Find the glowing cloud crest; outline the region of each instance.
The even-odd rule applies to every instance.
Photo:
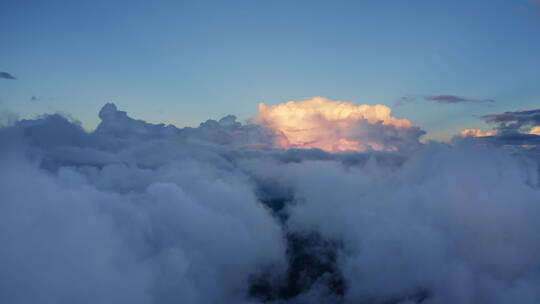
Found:
[[[409,120],[396,118],[391,116],[391,108],[384,105],[361,105],[357,106],[349,102],[334,101],[321,97],[317,97],[301,101],[291,101],[273,106],[268,106],[262,103],[259,106],[258,123],[274,131],[278,138],[277,145],[283,149],[293,148],[302,149],[317,148],[331,152],[376,150],[377,151],[396,151],[418,145],[418,138],[425,133],[417,127],[413,126]]]
[[[490,130],[486,131],[485,132],[479,129],[465,129],[460,132],[460,135],[463,137],[484,137],[496,135],[498,133],[494,130]]]
[[[540,135],[540,126],[535,126],[531,128],[529,132],[529,134],[538,135]]]

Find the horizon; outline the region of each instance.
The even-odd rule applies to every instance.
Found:
[[[145,121],[193,127],[209,118],[216,119],[231,114],[244,121],[256,114],[258,103],[276,104],[318,96],[362,104],[391,106],[395,116],[408,119],[428,132],[426,138],[446,141],[463,129],[483,129],[490,128],[477,116],[537,108],[540,95],[536,81],[540,76],[540,63],[535,59],[540,51],[540,40],[536,39],[540,24],[540,3],[531,0],[483,1],[440,1],[398,2],[388,5],[372,1],[345,2],[338,4],[316,1],[256,3],[240,1],[227,4],[213,1],[187,1],[156,4],[97,1],[90,4],[67,1],[55,1],[46,4],[38,1],[20,2],[2,5],[0,23],[0,57],[5,58],[0,69],[12,77],[0,77],[0,107],[28,119],[46,113],[62,112],[80,120],[88,131],[98,125],[97,111],[105,102],[112,102]],[[443,103],[428,97],[450,96],[454,102]]]

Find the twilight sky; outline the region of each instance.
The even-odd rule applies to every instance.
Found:
[[[14,112],[25,118],[52,112],[66,113],[80,120],[86,129],[94,129],[98,122],[97,112],[107,102],[113,102],[133,116],[151,122],[171,123],[178,126],[195,125],[207,119],[233,114],[244,120],[256,114],[259,101],[270,105],[317,96],[363,104],[385,104],[393,107],[393,116],[408,119],[428,132],[427,138],[445,139],[465,128],[487,128],[479,116],[489,114],[538,108],[540,101],[540,2],[530,0],[420,1],[158,1],[22,1],[0,1],[0,112]]]

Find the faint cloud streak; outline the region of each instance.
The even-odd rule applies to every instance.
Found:
[[[443,95],[429,96],[425,96],[424,99],[430,101],[434,101],[440,103],[448,104],[461,103],[477,103],[494,102],[494,100],[490,99],[477,99],[462,97],[459,96],[442,94]]]
[[[0,79],[16,80],[16,78],[14,76],[7,72],[0,72]]]

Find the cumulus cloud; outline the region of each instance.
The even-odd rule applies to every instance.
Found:
[[[311,99],[296,102],[292,101],[272,106],[260,104],[257,123],[275,131],[278,141],[278,146],[282,148],[298,148],[302,149],[317,148],[332,152],[345,151],[366,151],[370,150],[385,151],[394,151],[413,148],[418,145],[418,138],[426,132],[411,124],[409,120],[396,118],[391,115],[391,110],[388,106],[380,105],[361,105],[357,106],[349,102],[334,101],[321,97],[316,97]]]
[[[0,79],[2,79],[15,80],[16,78],[14,76],[7,72],[4,72],[0,71]]]
[[[77,124],[58,115],[49,115],[36,120],[23,120],[1,132],[3,169],[0,175],[0,194],[2,201],[0,240],[9,247],[0,253],[3,265],[0,300],[7,303],[66,303],[70,302],[101,303],[203,303],[242,302],[246,299],[247,280],[260,269],[271,266],[277,269],[284,265],[284,241],[278,223],[258,200],[244,176],[230,169],[228,161],[210,151],[201,156],[202,147],[190,146],[177,130],[132,119],[109,103],[100,112],[102,122],[95,132],[87,133]]]
[[[272,111],[283,107],[263,107],[263,122],[242,124],[233,116],[207,121],[195,128],[181,128],[134,119],[110,103],[99,112],[101,122],[95,131],[86,132],[77,121],[58,115],[46,115],[30,120],[18,120],[0,129],[0,262],[0,303],[439,303],[539,303],[540,268],[538,225],[540,210],[539,157],[525,153],[514,153],[492,146],[428,144],[397,153],[372,149],[334,153],[318,149],[279,149],[280,137],[271,123],[284,122]],[[407,121],[392,117],[388,108],[337,103],[347,115],[312,109],[311,102],[289,104],[295,111],[287,117],[298,119],[298,106],[307,119],[324,122],[329,129],[338,123],[366,128],[370,132],[391,132],[417,140],[419,131]],[[370,145],[370,137],[346,137]],[[321,104],[336,103],[320,99]]]

